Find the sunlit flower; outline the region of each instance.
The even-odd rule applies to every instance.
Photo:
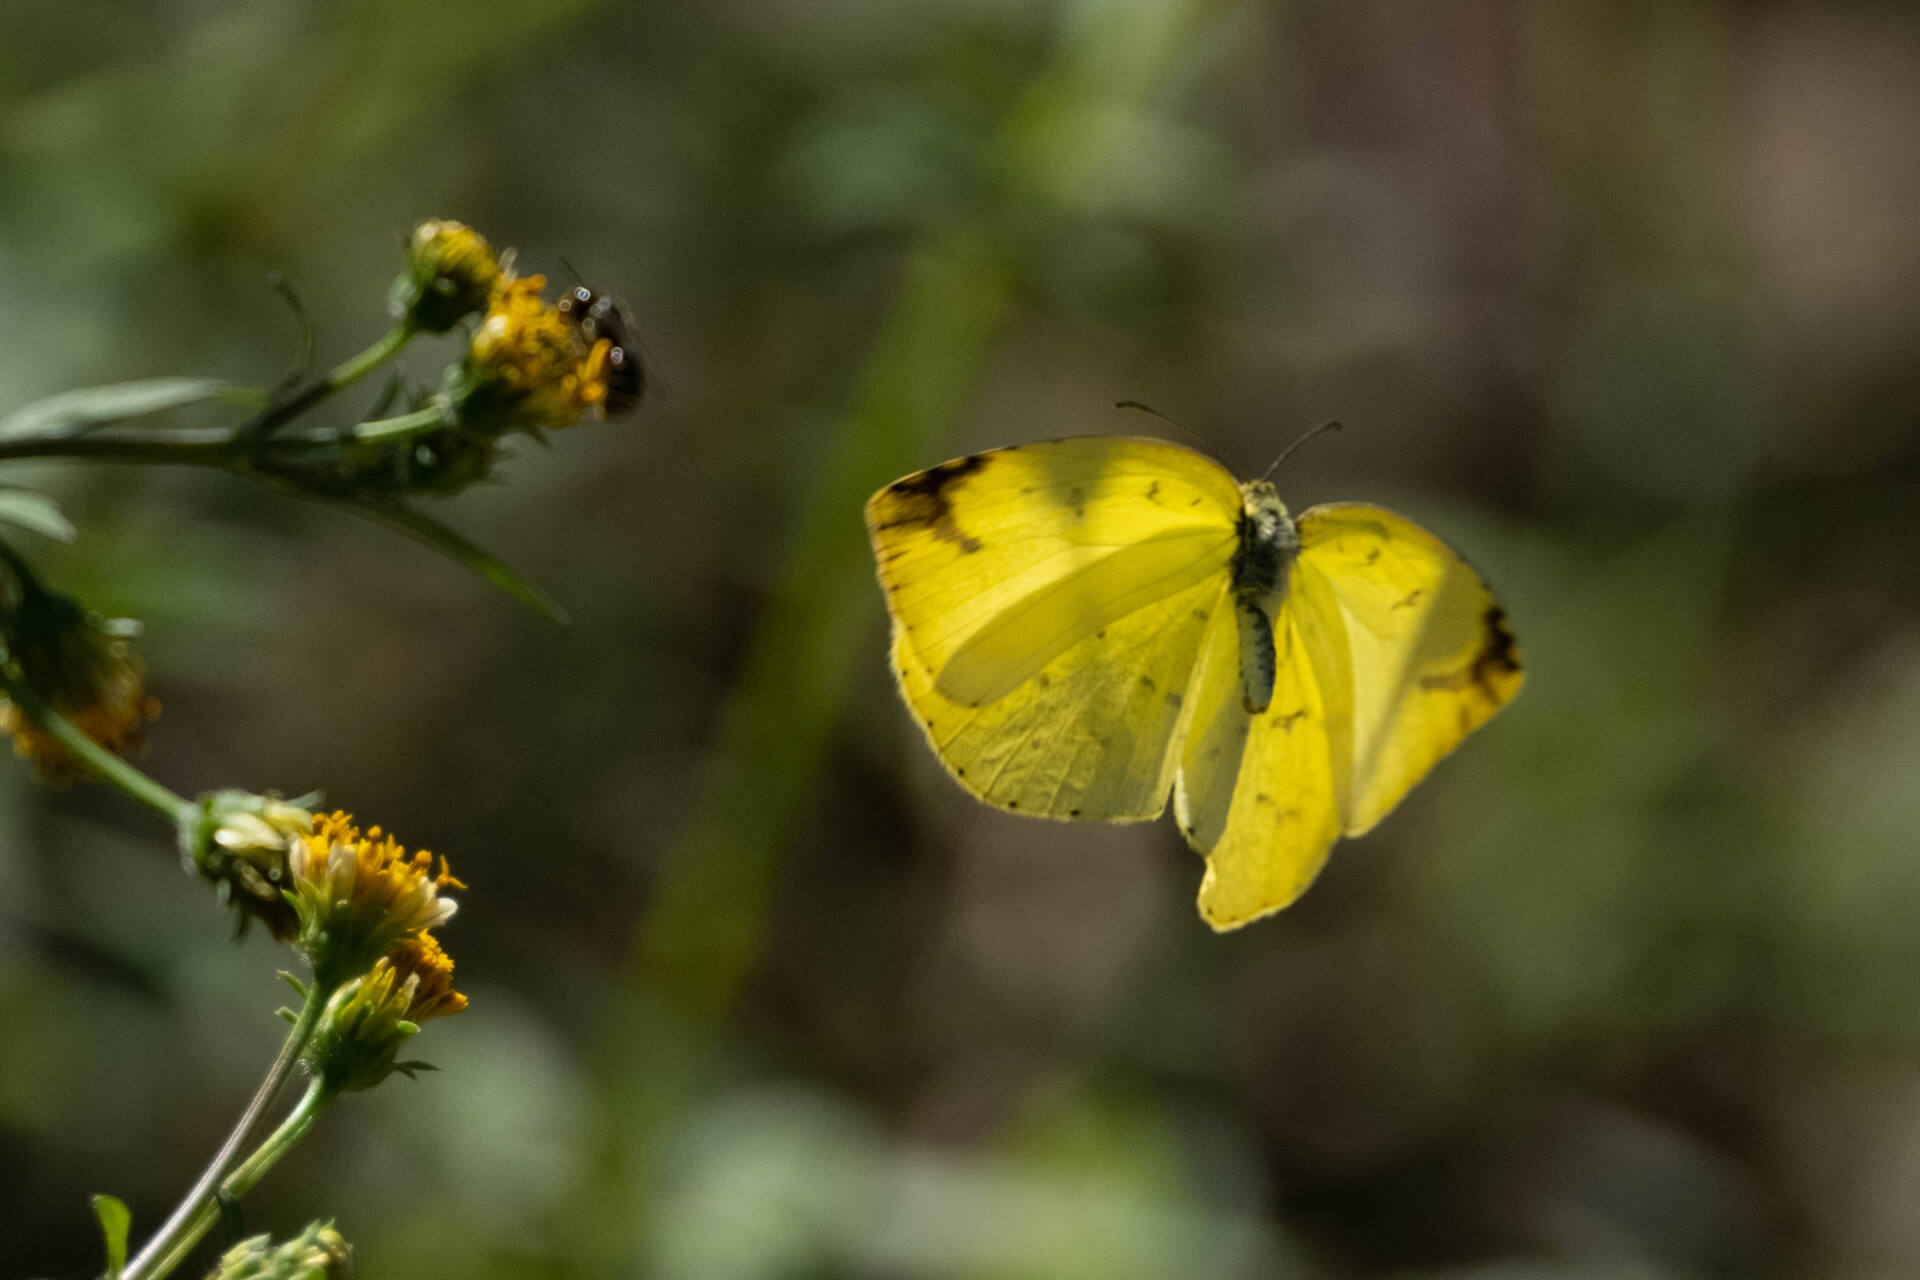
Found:
[[[430,931],[404,939],[378,963],[390,966],[400,981],[408,1003],[403,1017],[416,1024],[462,1012],[468,1007],[468,998],[453,988],[453,963]]]
[[[20,582],[18,600],[1,618],[8,674],[93,741],[115,754],[125,754],[143,742],[145,724],[159,715],[160,704],[145,691],[145,665],[129,640],[140,631],[137,623],[127,619],[102,620],[73,600],[30,583]],[[37,778],[60,787],[90,776],[90,771],[17,704],[0,698],[0,728],[12,735],[15,753],[31,762]]]
[[[453,964],[430,933],[408,936],[364,974],[346,983],[329,1001],[304,1056],[316,1079],[335,1091],[363,1090],[377,1085],[395,1070],[409,1073],[423,1064],[397,1062],[398,1050],[430,1019],[456,1014],[467,1008],[467,997],[453,989]]]
[[[290,850],[314,829],[314,815],[299,803],[241,791],[222,791],[202,796],[193,814],[180,823],[181,852],[191,868],[215,884],[219,893],[239,911],[242,930],[249,919],[259,919],[278,940],[289,940],[299,932],[298,916],[286,895],[290,880]]]
[[[501,259],[482,236],[458,221],[432,220],[419,223],[408,242],[408,271],[395,281],[390,304],[397,321],[410,329],[432,333],[446,332],[467,316],[485,310],[505,276]]]
[[[312,1223],[298,1236],[277,1246],[264,1234],[246,1239],[227,1250],[206,1280],[345,1280],[353,1274],[350,1244],[328,1223]]]
[[[462,424],[494,434],[514,429],[545,430],[573,425],[586,411],[605,404],[613,344],[606,337],[589,342],[580,328],[540,295],[546,281],[539,275],[509,281],[496,292],[485,317],[473,335],[454,396]]]
[[[311,832],[296,840],[289,857],[294,908],[300,921],[298,945],[313,966],[316,982],[325,991],[363,973],[405,937],[439,926],[454,914],[457,904],[440,890],[466,887],[451,874],[443,857],[436,874],[433,856],[425,850],[410,854],[376,825],[362,834],[347,813],[316,815]]]

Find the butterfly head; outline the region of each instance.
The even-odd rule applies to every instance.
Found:
[[[1264,479],[1255,479],[1240,484],[1243,504],[1241,527],[1243,539],[1272,545],[1286,552],[1297,552],[1299,544],[1298,534],[1288,511],[1271,482]]]

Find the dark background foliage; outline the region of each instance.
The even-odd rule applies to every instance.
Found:
[[[729,0],[631,7],[443,0],[50,6],[4,0],[0,44],[0,408],[83,383],[185,371],[268,381],[291,359],[293,324],[261,281],[276,268],[300,284],[332,360],[376,337],[401,231],[425,215],[467,219],[538,271],[568,263],[629,302],[666,389],[635,420],[567,432],[437,513],[516,562],[573,608],[564,636],[454,567],[365,525],[213,475],[45,465],[8,472],[56,490],[84,537],[39,562],[100,609],[142,617],[162,717],[145,764],[176,789],[307,788],[451,857],[472,887],[446,937],[475,1008],[420,1041],[442,1073],[354,1098],[246,1204],[252,1230],[336,1215],[371,1277],[1863,1276],[1920,1270],[1920,557],[1920,363],[1920,17],[1888,3]],[[1298,454],[1278,479],[1291,504],[1357,497],[1401,506],[1461,546],[1501,589],[1533,673],[1519,701],[1281,917],[1214,938],[1191,909],[1201,867],[1168,827],[1056,827],[987,812],[939,773],[891,690],[858,506],[876,485],[974,447],[1154,425],[1108,406],[1143,398],[1195,427],[1242,474],[1325,417],[1350,427]],[[49,795],[12,768],[0,786],[0,1274],[82,1276],[98,1265],[86,1194],[116,1191],[150,1228],[209,1152],[274,1049],[282,954],[257,935],[238,947],[146,814],[96,788]]]

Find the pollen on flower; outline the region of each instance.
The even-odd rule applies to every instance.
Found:
[[[605,337],[591,342],[541,295],[546,279],[537,275],[508,281],[495,291],[492,302],[469,344],[461,417],[466,424],[494,433],[514,429],[554,429],[574,424],[586,411],[605,405],[613,346]]]
[[[453,916],[457,904],[441,890],[466,887],[451,872],[446,861],[423,850],[411,853],[375,825],[362,832],[346,812],[315,815],[311,832],[299,838],[289,856],[294,906],[301,923],[299,944],[314,966],[317,980],[328,986],[363,972],[403,938],[440,926]]]

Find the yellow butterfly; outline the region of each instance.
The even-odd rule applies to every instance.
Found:
[[[944,766],[975,797],[1007,811],[1062,819],[1149,820],[1163,813],[1170,789],[1181,833],[1207,860],[1198,909],[1215,929],[1233,928],[1292,903],[1319,872],[1336,837],[1371,830],[1432,766],[1517,694],[1525,675],[1503,611],[1477,573],[1443,542],[1405,518],[1370,504],[1324,504],[1292,519],[1267,480],[1241,482],[1205,455],[1156,439],[1093,437],[1014,446],[958,459],[894,482],[868,500],[866,517],[893,626],[892,662],[902,692]]]

